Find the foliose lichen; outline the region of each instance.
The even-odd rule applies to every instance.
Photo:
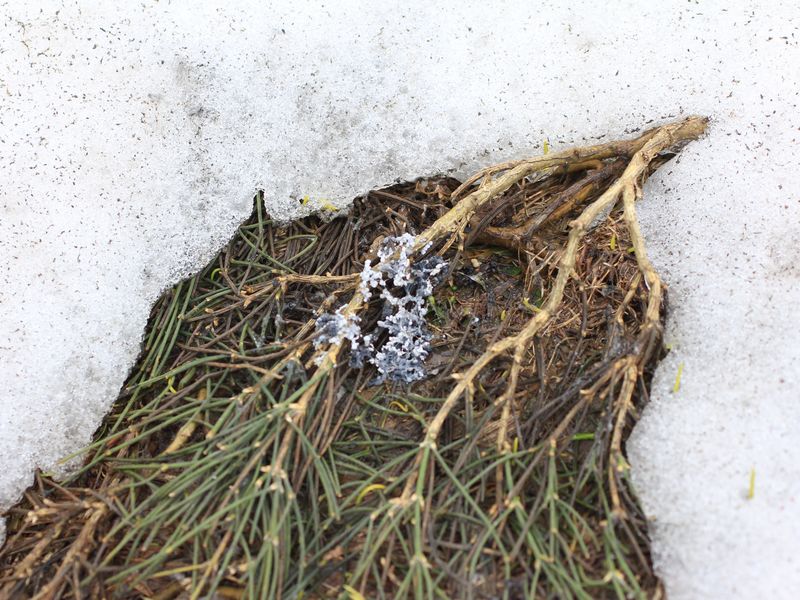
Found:
[[[386,381],[409,383],[425,378],[424,362],[430,352],[431,333],[427,326],[425,302],[445,276],[446,262],[439,256],[429,257],[411,264],[410,254],[415,238],[407,233],[400,236],[385,238],[378,249],[378,262],[374,266],[367,260],[361,275],[360,292],[368,302],[378,290],[383,301],[382,315],[374,331],[365,334],[360,328],[360,319],[356,316],[344,316],[342,307],[334,313],[323,314],[317,319],[316,326],[320,334],[315,340],[315,347],[347,340],[351,343],[350,365],[360,369],[368,363],[376,367],[378,374],[373,383],[377,384]],[[378,339],[385,339],[379,348]]]

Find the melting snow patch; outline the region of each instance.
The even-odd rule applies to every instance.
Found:
[[[545,138],[558,148],[614,136],[689,112],[713,116],[711,134],[657,173],[647,186],[641,214],[653,259],[671,286],[668,340],[675,348],[656,376],[651,402],[629,445],[636,482],[653,526],[655,560],[671,598],[790,597],[800,586],[800,480],[797,476],[800,369],[797,308],[800,304],[800,202],[799,13],[795,2],[649,3],[583,1],[512,6],[483,2],[379,4],[371,3],[156,2],[0,1],[0,428],[0,505],[9,506],[32,480],[33,468],[57,469],[57,461],[87,443],[135,359],[150,306],[164,288],[204,264],[248,214],[254,189],[264,189],[273,217],[289,219],[327,203],[342,207],[355,195],[394,180],[445,172],[460,176],[486,164],[536,153]],[[675,372],[684,363],[682,385],[673,393]],[[756,470],[755,494],[747,498],[751,471]]]

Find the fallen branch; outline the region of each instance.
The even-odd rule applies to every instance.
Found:
[[[514,391],[522,355],[527,349],[532,338],[546,326],[559,306],[568,280],[574,271],[577,252],[581,239],[589,227],[602,212],[610,208],[621,196],[627,199],[626,221],[631,230],[635,250],[643,255],[639,263],[651,291],[651,298],[647,313],[647,327],[652,329],[657,321],[660,304],[660,281],[647,260],[641,235],[632,208],[632,202],[641,186],[650,163],[661,153],[680,143],[699,137],[705,129],[706,119],[692,117],[678,123],[667,125],[646,134],[640,148],[638,141],[624,145],[626,152],[633,148],[637,148],[624,172],[601,196],[586,208],[570,225],[570,234],[559,264],[558,274],[547,301],[541,309],[520,332],[493,344],[465,373],[454,375],[456,383],[437,413],[429,423],[417,457],[417,467],[422,462],[426,449],[434,447],[445,421],[457,402],[465,392],[472,392],[476,378],[487,365],[510,350],[514,351],[509,391],[500,400],[506,405]],[[467,197],[446,215],[431,226],[429,230],[418,237],[418,248],[456,231],[467,222],[477,208],[521,179],[541,168],[551,168],[573,158],[608,158],[608,148],[617,146],[611,144],[601,150],[573,151],[556,156],[524,162]],[[399,505],[406,505],[410,500],[415,488],[417,469],[414,469],[407,480]],[[502,429],[498,447],[505,448],[505,433]]]

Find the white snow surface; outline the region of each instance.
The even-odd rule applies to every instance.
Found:
[[[800,342],[798,338],[800,285],[800,120],[797,103],[800,86],[800,10],[795,2],[454,2],[358,3],[10,1],[0,2],[0,506],[8,507],[32,480],[33,468],[58,469],[56,461],[87,443],[136,358],[150,307],[163,289],[207,263],[251,210],[253,191],[263,189],[274,217],[293,218],[326,200],[343,207],[357,194],[392,181],[445,172],[463,175],[487,163],[538,153],[545,138],[555,149],[615,137],[692,112],[713,116],[711,131],[647,184],[641,212],[651,256],[670,286],[669,355],[657,372],[650,404],[628,445],[637,486],[652,525],[655,561],[671,598],[791,598],[800,587]],[[684,365],[680,390],[672,392],[678,364]],[[755,496],[746,499],[751,470],[755,469]]]

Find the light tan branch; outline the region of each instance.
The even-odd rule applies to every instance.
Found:
[[[546,326],[560,305],[566,285],[575,268],[578,247],[584,234],[597,217],[616,202],[622,195],[632,201],[651,162],[662,152],[680,142],[695,139],[705,131],[706,119],[691,117],[683,121],[664,126],[647,135],[640,148],[636,150],[624,172],[600,197],[587,207],[572,223],[566,247],[559,262],[558,274],[546,303],[520,332],[495,343],[481,355],[465,373],[454,376],[457,382],[428,426],[415,465],[404,488],[402,497],[406,502],[413,493],[417,470],[423,456],[422,448],[434,447],[445,421],[463,393],[472,389],[474,380],[487,365],[510,350],[527,347],[531,339]],[[471,194],[419,236],[415,248],[419,249],[467,222],[477,207],[491,197],[506,190],[517,181],[540,168],[551,168],[570,157],[576,158],[576,150],[571,154],[555,155],[522,163]],[[646,281],[657,288],[660,301],[660,280],[645,272]],[[660,304],[655,305],[652,294],[647,314],[651,317],[652,308],[656,311],[656,323]],[[631,234],[639,241],[633,246],[644,248],[638,228]],[[578,153],[581,160],[598,156]],[[600,151],[589,149],[591,154]]]

